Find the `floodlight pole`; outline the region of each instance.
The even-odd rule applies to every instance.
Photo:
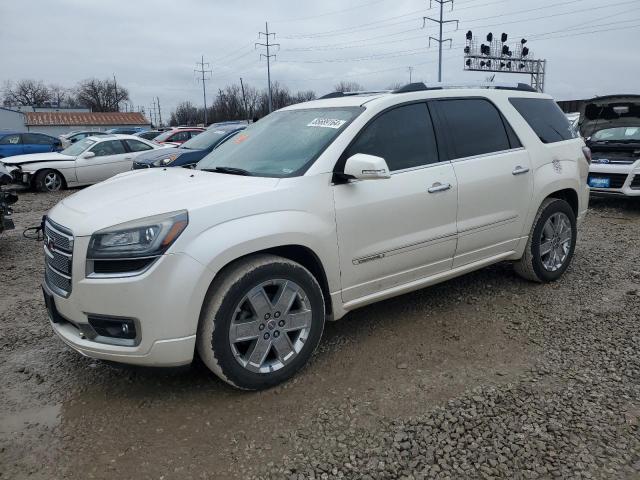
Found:
[[[429,20],[439,24],[439,37],[437,38],[430,36],[429,39],[429,47],[432,40],[438,42],[439,46],[438,76],[438,82],[442,82],[442,44],[446,42],[450,42],[450,48],[452,45],[452,38],[443,39],[443,25],[447,23],[456,23],[456,30],[458,29],[459,21],[457,20],[444,20],[444,12],[443,8],[445,3],[451,3],[451,10],[453,10],[454,0],[430,0],[430,8],[432,7],[432,3],[435,2],[439,4],[440,9],[439,20],[429,17],[423,17],[423,29],[426,25],[426,21]]]

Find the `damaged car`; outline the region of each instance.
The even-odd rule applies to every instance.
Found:
[[[592,194],[607,195],[640,196],[640,95],[617,95],[596,98],[586,102],[581,112],[580,131],[592,153],[588,182]]]
[[[0,163],[0,233],[6,230],[14,229],[14,224],[12,218],[12,210],[11,206],[17,201],[18,197],[13,191],[6,190],[6,186],[11,183],[12,177],[2,163]]]
[[[131,170],[134,159],[146,152],[156,149],[162,149],[166,147],[147,140],[129,135],[112,134],[88,137],[73,144],[62,151],[41,154],[19,155],[3,160],[15,183],[22,184],[42,192],[53,192],[69,187],[89,185],[98,183],[120,173]]]

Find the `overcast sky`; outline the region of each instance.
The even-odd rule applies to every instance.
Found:
[[[115,74],[119,84],[128,87],[133,104],[148,108],[155,96],[159,97],[165,117],[182,99],[202,104],[202,89],[193,72],[202,54],[214,72],[207,84],[208,94],[243,77],[244,82],[260,88],[266,86],[266,63],[254,48],[258,31],[264,31],[266,20],[281,46],[272,67],[272,79],[288,86],[293,90],[314,90],[319,94],[327,93],[338,80],[355,80],[369,89],[381,89],[397,82],[409,82],[408,66],[413,66],[413,80],[432,82],[437,79],[437,44],[428,47],[428,35],[437,36],[437,25],[430,22],[422,30],[422,16],[438,16],[436,1],[430,10],[428,0],[325,0],[321,2],[297,0],[234,0],[0,0],[0,82],[29,78],[70,86],[87,77],[107,78]],[[617,93],[640,93],[640,56],[638,48],[640,29],[640,0],[539,0],[457,0],[452,11],[447,3],[444,18],[461,20],[458,32],[453,23],[445,26],[446,37],[453,38],[453,48],[444,47],[443,81],[482,81],[488,74],[462,71],[464,36],[469,28],[478,36],[506,32],[515,43],[525,36],[534,55],[548,60],[547,92],[561,100]],[[529,81],[529,76],[497,74],[496,81]]]

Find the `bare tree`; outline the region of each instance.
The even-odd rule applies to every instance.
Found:
[[[69,90],[66,88],[58,84],[51,84],[48,86],[51,97],[51,101],[55,106],[60,107],[66,105],[69,98]]]
[[[402,87],[404,85],[400,82],[395,82],[387,86],[387,89],[390,90],[396,90]]]
[[[116,86],[115,82],[108,79],[102,80],[91,78],[80,82],[75,89],[75,99],[77,103],[97,112],[110,112],[119,111],[119,107],[120,103],[129,101],[129,94],[127,89],[120,85]]]
[[[334,90],[337,92],[350,92],[361,91],[365,90],[365,87],[358,83],[354,81],[341,81],[334,85]]]
[[[7,105],[26,106],[41,106],[52,100],[52,95],[50,89],[40,80],[24,79],[14,83],[10,81],[5,82],[3,90],[3,104]]]
[[[175,111],[171,113],[170,122],[170,126],[187,125],[195,125],[197,124],[202,113],[189,101],[186,101],[181,103],[177,106]]]

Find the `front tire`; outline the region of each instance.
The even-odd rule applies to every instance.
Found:
[[[298,263],[273,255],[259,255],[240,260],[225,271],[213,283],[209,290],[201,315],[197,336],[197,349],[202,360],[215,374],[228,383],[240,389],[257,390],[269,388],[288,380],[307,363],[320,340],[324,326],[325,314],[323,293],[317,281],[309,271]]]
[[[572,208],[565,200],[554,198],[547,198],[543,202],[538,211],[522,258],[514,265],[516,273],[528,280],[543,283],[557,280],[562,276],[570,264],[574,253],[577,237],[577,229],[576,218]]]
[[[34,184],[35,189],[40,192],[54,192],[63,189],[65,184],[63,176],[57,171],[49,169],[45,169],[37,173],[35,177]]]

